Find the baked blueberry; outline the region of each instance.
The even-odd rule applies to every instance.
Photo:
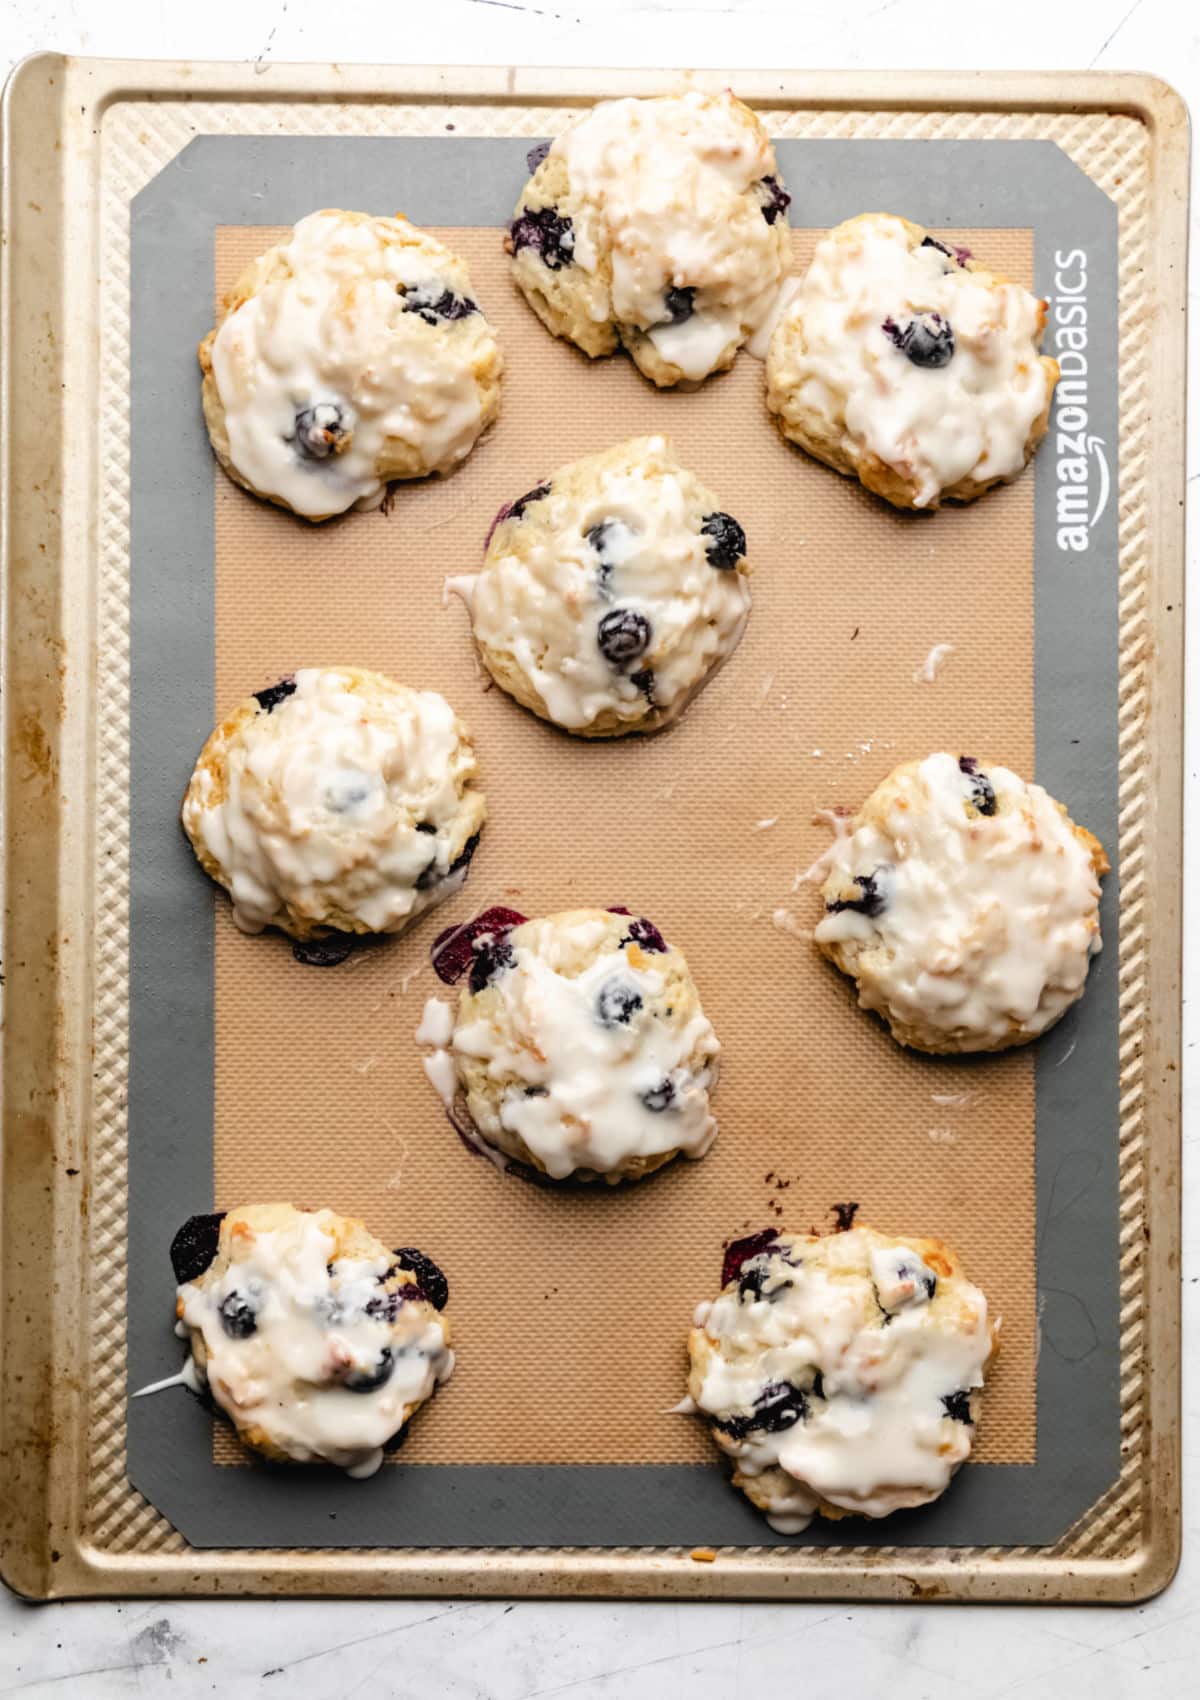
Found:
[[[927,235],[919,246],[934,248],[950,259],[955,266],[961,268],[973,257],[970,249],[959,246],[953,249]],[[943,268],[945,272],[951,268]]]
[[[778,1236],[776,1229],[769,1228],[733,1241],[725,1250],[722,1264],[721,1283],[722,1289],[730,1284],[746,1261],[761,1254],[777,1242]]]
[[[853,1227],[855,1218],[860,1207],[858,1200],[844,1203],[835,1203],[830,1206],[835,1218],[835,1233],[849,1232]]]
[[[707,516],[701,524],[701,534],[706,537],[706,555],[710,565],[722,571],[736,568],[738,560],[746,554],[746,536],[740,524],[727,513],[716,512]]]
[[[522,248],[530,248],[537,252],[548,269],[556,271],[572,263],[574,257],[575,235],[570,217],[559,215],[553,206],[534,209],[526,207],[510,225],[510,250],[515,256]]]
[[[762,214],[768,225],[774,225],[777,219],[786,212],[792,198],[774,176],[767,176],[759,180],[758,188],[763,196]]]
[[[376,1363],[368,1368],[349,1370],[342,1378],[341,1384],[346,1390],[357,1393],[366,1393],[374,1391],[385,1384],[391,1377],[394,1366],[393,1354],[390,1347],[383,1347]]]
[[[881,914],[886,906],[886,896],[880,887],[880,877],[884,870],[878,868],[871,875],[855,875],[853,882],[860,892],[860,897],[851,899],[839,899],[826,903],[826,912],[839,913],[849,911],[860,913],[869,918],[874,918]]]
[[[805,1392],[789,1383],[780,1382],[767,1385],[756,1398],[752,1413],[747,1416],[734,1416],[718,1420],[715,1426],[737,1441],[756,1431],[772,1433],[780,1432],[807,1418],[810,1410]]]
[[[461,853],[447,869],[444,875],[437,870],[435,848],[429,863],[416,880],[417,889],[425,890],[436,884],[443,878],[447,879],[468,868],[478,846],[481,834],[475,833],[468,838]],[[428,823],[418,823],[417,831],[436,833],[436,828]]]
[[[357,936],[353,934],[334,935],[325,937],[293,941],[292,952],[295,959],[305,965],[321,967],[335,966],[344,962],[353,951]]]
[[[469,988],[472,993],[481,992],[498,974],[515,965],[515,955],[505,934],[476,947],[469,978]]]
[[[210,1266],[218,1251],[220,1225],[224,1218],[224,1211],[191,1216],[176,1233],[171,1243],[169,1254],[176,1281],[180,1285],[198,1280]]]
[[[955,352],[955,340],[951,324],[940,313],[931,312],[918,315],[902,326],[890,317],[883,322],[882,330],[917,368],[930,369],[941,368],[948,364]]]
[[[541,141],[528,150],[526,156],[527,167],[531,175],[535,172],[548,155],[552,143],[548,141]]]
[[[997,806],[994,788],[988,777],[980,771],[977,759],[972,757],[960,757],[958,764],[961,772],[972,780],[971,795],[970,800],[980,815],[990,817],[995,815]]]
[[[613,667],[623,668],[643,654],[651,640],[651,625],[645,615],[630,608],[616,608],[604,615],[597,628],[597,640],[602,654]]]
[[[478,313],[478,306],[473,300],[459,296],[448,289],[430,285],[397,285],[403,297],[403,310],[414,313],[432,327],[445,322],[453,322]]]
[[[657,927],[647,919],[643,917],[631,921],[630,925],[621,941],[622,946],[631,942],[638,944],[642,950],[648,953],[665,953],[668,947],[663,936]]]
[[[647,1109],[653,1112],[662,1112],[668,1110],[674,1102],[675,1092],[673,1082],[668,1078],[664,1078],[658,1085],[641,1094],[641,1100]]]
[[[694,311],[694,303],[695,289],[688,287],[673,287],[666,292],[665,305],[668,323],[682,323],[690,319]]]
[[[445,1307],[449,1297],[448,1281],[441,1269],[432,1259],[415,1248],[408,1247],[395,1250],[393,1254],[399,1266],[411,1273],[416,1279],[421,1295],[439,1311]]]
[[[550,493],[551,485],[547,482],[537,486],[519,498],[510,505],[504,517],[516,520],[521,520],[528,506],[543,499]]]
[[[477,959],[476,942],[486,935],[504,935],[527,919],[520,912],[497,905],[482,912],[468,923],[449,927],[436,937],[431,950],[432,967],[443,983],[454,984],[470,969],[474,968]]]
[[[947,1396],[942,1396],[941,1400],[945,1414],[958,1422],[970,1425],[974,1420],[971,1413],[968,1391],[959,1389]]]
[[[256,1311],[247,1296],[235,1290],[227,1295],[221,1302],[219,1309],[223,1329],[232,1339],[245,1339],[254,1334],[257,1328]]]
[[[596,1015],[600,1025],[609,1028],[629,1024],[636,1012],[643,1007],[643,998],[637,987],[630,982],[615,976],[601,986],[596,999]]]
[[[297,687],[294,676],[288,675],[273,685],[253,694],[263,711],[270,713],[281,703],[295,693]]]
[[[346,412],[339,403],[321,402],[299,411],[295,414],[293,439],[302,458],[320,461],[339,451],[344,444],[348,434]]]
[[[630,675],[631,682],[640,693],[652,704],[654,703],[654,683],[655,677],[653,668],[645,668]]]

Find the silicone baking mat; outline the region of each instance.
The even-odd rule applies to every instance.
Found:
[[[212,533],[208,567],[177,545],[134,558],[134,811],[134,962],[140,915],[190,916],[198,950],[186,973],[191,1008],[170,1008],[153,971],[134,978],[133,1187],[150,1257],[131,1282],[132,1377],[173,1367],[165,1241],[190,1211],[279,1196],[360,1214],[390,1243],[421,1244],[451,1275],[458,1370],[381,1478],[366,1491],[332,1471],[303,1479],[247,1462],[236,1440],[177,1394],[132,1407],[130,1477],[153,1500],[154,1453],[171,1459],[172,1518],[192,1541],[329,1542],[329,1507],[344,1543],[761,1543],[762,1522],[730,1489],[702,1425],[668,1413],[683,1391],[682,1339],[696,1301],[716,1291],[722,1241],[747,1227],[830,1225],[832,1203],[854,1201],[872,1224],[949,1238],[1004,1320],[975,1466],[935,1511],[854,1532],[854,1539],[1041,1541],[1063,1524],[1076,1470],[1110,1465],[1117,1443],[1115,1246],[1094,1257],[1094,1225],[1115,1208],[1115,1115],[1113,954],[1098,959],[1085,1005],[1035,1052],[938,1062],[898,1050],[804,937],[820,906],[800,876],[827,841],[815,810],[858,802],[897,761],[950,746],[1040,774],[1110,844],[1115,826],[1116,605],[1097,608],[1077,686],[1063,702],[1057,663],[1044,667],[1040,753],[1034,605],[1074,641],[1072,556],[1037,557],[1037,472],[973,508],[899,515],[788,447],[766,414],[757,360],[690,393],[655,393],[623,359],[592,363],[546,334],[511,284],[500,231],[526,172],[522,141],[219,141],[197,144],[139,202],[134,223],[135,361],[158,374],[146,411],[135,379],[133,429],[155,445],[133,507],[183,537]],[[507,356],[500,423],[453,477],[397,490],[391,508],[312,529],[212,476],[192,420],[192,502],[181,508],[176,477],[161,478],[159,399],[182,417],[194,400],[191,335],[244,266],[306,208],[333,203],[405,211],[463,254]],[[635,1189],[556,1193],[498,1173],[463,1148],[426,1083],[412,1037],[424,997],[440,989],[427,961],[431,935],[498,899],[532,912],[619,902],[652,916],[686,951],[724,1048],[717,1147]],[[298,964],[283,938],[245,939],[180,847],[174,809],[205,727],[235,702],[298,665],[361,664],[447,695],[473,726],[493,812],[467,887],[436,921],[329,972]],[[443,577],[474,567],[495,508],[575,456],[647,431],[663,431],[748,532],[755,607],[738,654],[675,727],[657,738],[588,744],[544,727],[480,680],[462,607],[443,602]],[[1031,212],[1062,240],[1072,202],[1055,205],[1042,145],[786,143],[779,148],[803,266],[820,228],[866,206],[900,206],[1025,283],[1052,291]],[[1080,1362],[1072,1397],[1095,1408],[1065,1478],[1049,1409],[1039,1450],[1036,1377],[1037,1071],[1073,1093],[1075,1109],[1043,1117],[1044,1148],[1085,1146],[1082,1190],[1054,1234],[1090,1262],[1084,1320],[1054,1299],[1043,1325]],[[1089,249],[1096,339],[1115,327],[1114,221],[1089,203],[1075,218]],[[154,1115],[137,1144],[141,1093],[178,1092],[182,1069],[197,1076],[177,1154]],[[954,646],[932,684],[921,668],[935,642]],[[199,569],[208,608],[195,619],[183,600]],[[158,665],[168,629],[183,646],[166,681]],[[1112,551],[1112,515],[1099,515],[1092,547]],[[1106,433],[1111,384],[1093,402]],[[1012,191],[1041,178],[1037,207]],[[1052,504],[1053,455],[1037,465]],[[847,1538],[817,1525],[805,1541]]]
[[[822,228],[870,207],[901,211],[955,237],[1050,298],[1049,346],[1065,366],[1049,437],[1027,476],[972,509],[899,516],[780,441],[762,407],[762,367],[747,356],[696,394],[655,393],[622,358],[592,364],[545,334],[512,288],[499,243],[532,147],[594,99],[724,79],[671,73],[122,64],[47,56],[22,65],[5,91],[0,187],[4,542],[4,1186],[0,1194],[0,1547],[4,1577],[26,1593],[519,1592],[806,1596],[1132,1598],[1164,1585],[1177,1554],[1179,730],[1186,114],[1172,92],[1146,78],[745,73],[737,83],[777,137],[801,265]],[[1004,1317],[975,1457],[938,1505],[875,1525],[854,1520],[781,1541],[733,1490],[700,1425],[676,1414],[691,1307],[716,1290],[722,1240],[766,1223],[822,1228],[850,1201],[880,1227],[944,1234]],[[215,469],[200,420],[195,348],[240,263],[321,204],[405,212],[463,253],[508,357],[501,419],[459,473],[317,530],[253,501]],[[579,903],[623,903],[654,918],[686,951],[724,1048],[714,1151],[620,1193],[539,1190],[468,1155],[424,1082],[414,1041],[435,931],[499,899],[531,914]],[[895,762],[954,747],[1031,772],[1101,836],[1116,866],[1104,889],[1104,946],[1082,1005],[1031,1051],[937,1062],[898,1051],[808,942],[818,896],[798,878],[828,841],[815,810],[858,803]],[[295,665],[356,661],[444,691],[473,725],[492,812],[466,891],[413,931],[325,972],[300,966],[280,937],[240,938],[178,830],[177,805],[194,756],[220,711]],[[442,605],[443,576],[474,566],[495,507],[575,456],[641,431],[663,431],[750,535],[755,607],[741,648],[675,727],[653,739],[580,745],[482,687],[460,604]],[[262,1466],[182,1390],[129,1398],[179,1365],[167,1245],[189,1212],[271,1196],[359,1213],[390,1243],[420,1244],[448,1270],[459,1367],[373,1481]],[[932,683],[914,677],[936,643],[954,646]]]

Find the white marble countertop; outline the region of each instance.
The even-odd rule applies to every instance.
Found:
[[[287,1700],[382,1695],[391,1700],[523,1700],[568,1694],[575,1700],[654,1700],[666,1687],[698,1700],[895,1696],[907,1700],[953,1692],[967,1700],[1049,1700],[1084,1694],[1103,1700],[1182,1695],[1194,1684],[1200,1644],[1200,1373],[1189,1374],[1185,1350],[1185,1556],[1178,1579],[1159,1599],[1137,1608],[1099,1608],[450,1602],[187,1602],[27,1606],[0,1591],[0,1697],[72,1694],[83,1700],[128,1696],[287,1696]],[[330,5],[327,0],[82,0],[0,0],[0,60],[5,68],[38,48],[104,56],[365,62],[837,67],[857,69],[999,67],[1135,69],[1159,74],[1200,112],[1200,34],[1177,0],[1015,0],[996,13],[959,0],[448,0]],[[1200,926],[1192,904],[1188,926],[1192,1011],[1185,1034],[1185,1140],[1189,1155],[1200,1153],[1200,1017],[1194,1012]],[[1193,1183],[1184,1229],[1185,1323],[1194,1370],[1200,1338],[1200,1190]],[[1200,787],[1196,782],[1200,669],[1196,667],[1189,696],[1189,866],[1193,890],[1200,874]],[[1189,478],[1200,479],[1197,336],[1193,343]],[[1200,654],[1200,594],[1189,621],[1194,654]],[[1193,196],[1193,242],[1200,251],[1200,196]],[[1196,587],[1197,537],[1192,525],[1188,566]]]

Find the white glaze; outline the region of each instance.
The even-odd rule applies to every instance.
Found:
[[[462,295],[471,288],[464,267],[446,249],[399,217],[362,219],[331,210],[302,218],[281,250],[270,280],[224,319],[212,345],[212,368],[223,407],[232,465],[260,492],[283,500],[298,513],[317,517],[379,502],[386,484],[381,472],[400,446],[420,462],[413,476],[447,470],[468,455],[483,425],[476,369],[495,358],[494,340],[481,314],[431,326],[403,306],[405,288]],[[329,405],[342,407],[351,429],[348,446],[321,459],[307,458],[296,448],[296,411]]]
[[[406,1409],[426,1400],[447,1372],[449,1356],[444,1325],[422,1303],[401,1304],[393,1321],[366,1315],[364,1306],[381,1292],[379,1280],[395,1262],[391,1256],[340,1259],[327,1269],[337,1246],[328,1211],[298,1214],[285,1228],[233,1234],[231,1263],[218,1279],[177,1289],[182,1322],[203,1337],[206,1361],[202,1375],[216,1403],[242,1427],[259,1426],[277,1448],[297,1462],[326,1461],[357,1475],[369,1475],[379,1466],[382,1446],[404,1425]],[[255,1331],[244,1339],[232,1338],[221,1322],[220,1302],[236,1292],[255,1306]],[[345,1373],[371,1373],[386,1347],[393,1355],[393,1372],[380,1388],[356,1393],[341,1384]]]
[[[902,220],[878,213],[820,241],[800,288],[780,320],[768,354],[768,378],[773,391],[787,392],[831,430],[852,462],[870,453],[918,486],[914,506],[928,506],[948,487],[967,477],[977,482],[1012,477],[1023,468],[1029,434],[1047,404],[1050,380],[1037,352],[1043,303],[1017,284],[991,285],[932,246],[912,249]],[[952,326],[956,351],[947,364],[937,369],[917,368],[881,328],[887,319],[901,326],[925,311],[937,313]]]
[[[472,1111],[484,1139],[505,1148],[505,1134],[516,1134],[552,1178],[564,1179],[578,1169],[611,1174],[633,1159],[654,1157],[677,1148],[691,1159],[703,1156],[716,1137],[717,1125],[708,1107],[720,1046],[700,1007],[682,1023],[658,1016],[655,1005],[665,987],[661,955],[642,952],[635,944],[618,949],[605,944],[606,921],[578,911],[568,924],[561,916],[525,923],[508,934],[515,965],[493,978],[495,1014],[482,1013],[472,998],[464,997],[451,1045],[455,1057],[484,1060],[490,1075],[523,1083],[505,1092],[497,1118],[473,1102]],[[643,1000],[627,1022],[604,1025],[597,1019],[597,997],[613,981],[632,988]],[[674,1092],[668,1107],[655,1111],[642,1100],[668,1080]]]
[[[702,379],[764,318],[774,300],[783,269],[777,232],[762,216],[762,200],[754,185],[777,172],[773,148],[765,131],[727,91],[717,96],[693,91],[681,95],[603,102],[561,132],[550,151],[565,161],[569,176],[576,265],[595,273],[602,253],[611,256],[611,284],[595,310],[625,326],[648,333],[659,354],[691,381]],[[665,294],[674,287],[698,290],[693,316],[680,323],[663,323]]]
[[[431,996],[425,1003],[420,1023],[414,1035],[416,1044],[442,1048],[448,1046],[453,1032],[454,1022],[453,1010],[446,1000]]]
[[[808,1391],[807,1416],[776,1432],[752,1427],[732,1449],[742,1476],[753,1479],[774,1468],[785,1472],[788,1482],[758,1483],[770,1497],[769,1520],[780,1532],[799,1533],[816,1510],[818,1500],[874,1518],[939,1496],[971,1448],[974,1428],[947,1415],[943,1397],[981,1387],[992,1344],[984,1295],[961,1276],[938,1280],[932,1300],[925,1282],[934,1276],[914,1250],[882,1244],[871,1230],[859,1229],[817,1243],[788,1238],[743,1265],[739,1277],[761,1271],[761,1297],[729,1287],[697,1322],[712,1347],[696,1398],[701,1411],[716,1417],[746,1416],[765,1389],[784,1382]],[[824,1396],[813,1389],[814,1373],[820,1371]]]
[[[146,1385],[131,1394],[130,1398],[140,1398],[178,1386],[182,1386],[195,1393],[202,1391],[202,1381],[196,1370],[193,1360],[189,1357],[181,1371],[176,1374]]]
[[[477,641],[486,653],[508,658],[541,699],[547,717],[568,730],[582,731],[612,712],[634,723],[646,715],[647,703],[632,675],[651,667],[656,723],[673,717],[739,644],[752,602],[745,573],[712,567],[696,508],[697,482],[676,462],[669,439],[633,439],[619,465],[593,456],[597,477],[577,480],[568,476],[577,468],[563,469],[536,510],[537,523],[499,527],[480,574],[446,581],[468,604]],[[647,650],[625,669],[614,668],[599,648],[598,626],[605,613],[620,606],[648,619],[652,636]],[[593,526],[616,521],[612,542],[605,537],[606,575],[600,580],[597,554],[586,537]]]
[[[913,682],[934,683],[943,663],[954,650],[954,645],[947,643],[938,643],[931,647],[922,665],[913,673]]]
[[[460,792],[477,770],[473,751],[452,708],[439,694],[383,683],[385,690],[352,691],[349,674],[337,669],[301,669],[295,676],[295,692],[269,711],[260,710],[227,745],[225,796],[217,802],[214,776],[203,762],[197,766],[182,812],[190,838],[218,863],[228,883],[237,924],[249,932],[299,916],[318,925],[335,912],[343,928],[350,922],[369,932],[394,932],[460,887],[466,869],[418,888],[417,882],[433,865],[446,872],[462,848],[462,809],[478,807],[478,799]],[[436,833],[417,831],[418,821],[436,826]]]
[[[973,782],[951,754],[939,753],[900,774],[899,787],[880,825],[864,819],[848,837],[836,840],[824,897],[830,902],[858,876],[876,875],[886,903],[874,918],[853,910],[825,914],[814,931],[818,945],[857,940],[869,953],[869,973],[860,966],[859,1002],[905,1024],[956,1036],[967,1050],[1008,1042],[1014,1024],[1021,1038],[1043,1033],[1082,994],[1091,957],[1101,946],[1098,915],[1099,884],[1090,855],[1055,802],[1042,788],[999,766],[985,770],[997,797],[997,813],[985,817],[969,806]]]

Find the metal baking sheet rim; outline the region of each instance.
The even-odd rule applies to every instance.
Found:
[[[99,243],[94,197],[100,173],[99,116],[115,98],[534,102],[660,91],[678,72],[275,66],[259,77],[248,66],[75,60],[44,54],[19,65],[5,89],[2,138],[3,203],[0,515],[4,552],[3,698],[4,1122],[0,1159],[0,1456],[7,1490],[0,1498],[0,1574],[28,1598],[115,1594],[559,1595],[1121,1601],[1149,1598],[1172,1578],[1179,1554],[1179,1231],[1184,337],[1188,139],[1187,109],[1167,84],[1139,75],[1031,73],[738,73],[739,93],[756,102],[816,109],[1125,114],[1144,125],[1149,145],[1153,336],[1146,407],[1161,449],[1149,457],[1143,682],[1147,703],[1143,935],[1123,942],[1122,962],[1144,958],[1145,1002],[1133,1043],[1142,1043],[1145,1162],[1140,1230],[1146,1246],[1141,1350],[1124,1377],[1141,1375],[1142,1466],[1089,1529],[1090,1549],[740,1549],[700,1563],[685,1549],[587,1549],[388,1552],[123,1551],[96,1547],[84,1533],[87,1449],[87,1229],[91,1213],[123,1208],[123,1200],[94,1195],[88,1164],[88,1112],[94,1090],[90,1032],[95,956],[86,924],[92,902],[91,732],[95,679],[92,618],[96,541]],[[1104,1528],[1127,1515],[1133,1495],[1142,1536],[1132,1551],[1108,1555]],[[697,86],[722,86],[723,74],[691,75]]]

